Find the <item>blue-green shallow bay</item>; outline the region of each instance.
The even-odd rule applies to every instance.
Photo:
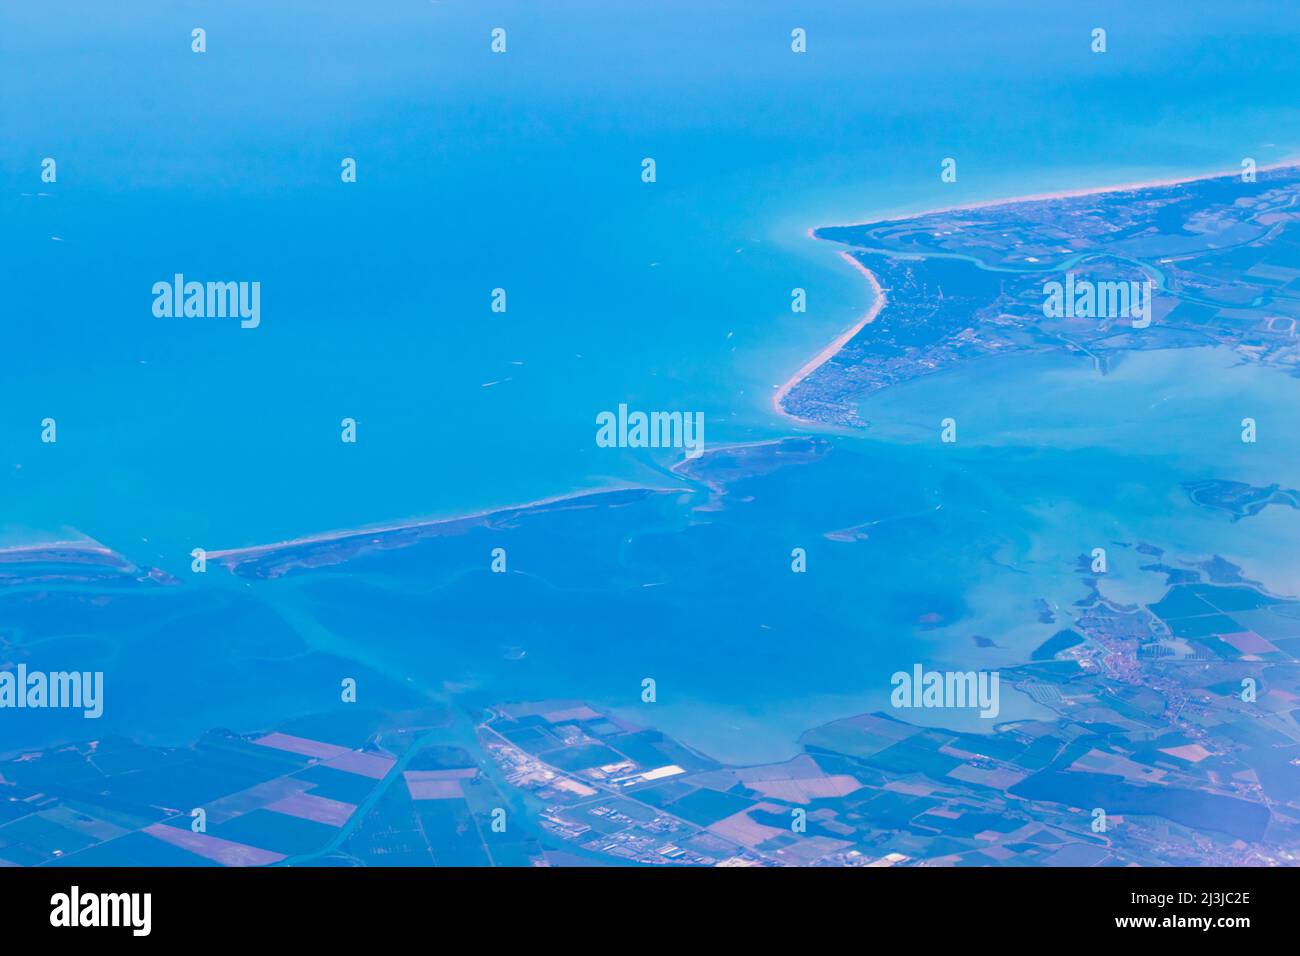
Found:
[[[363,18],[311,4],[232,4],[202,13],[210,52],[189,53],[190,10],[120,20],[135,7],[80,3],[55,20],[37,3],[0,10],[5,138],[0,157],[9,338],[0,385],[0,525],[12,541],[77,529],[140,563],[179,575],[177,588],[13,588],[0,597],[4,635],[36,667],[106,670],[111,704],[94,730],[179,742],[215,725],[250,731],[335,704],[340,675],[357,676],[367,705],[398,710],[432,698],[470,706],[516,696],[587,698],[664,729],[723,760],[787,757],[810,725],[887,704],[889,673],[912,664],[991,668],[1021,662],[1058,628],[1038,621],[1038,600],[1063,608],[1086,593],[1075,560],[1099,542],[1150,539],[1191,561],[1219,553],[1280,594],[1300,591],[1284,552],[1296,529],[1290,510],[1233,525],[1187,502],[1180,482],[1211,477],[1300,487],[1281,435],[1294,435],[1295,380],[1206,353],[1141,354],[1103,378],[1084,362],[1037,358],[992,360],[885,392],[863,405],[869,432],[828,437],[815,459],[736,481],[721,504],[663,471],[671,456],[596,449],[593,415],[617,405],[704,411],[711,445],[813,430],[773,417],[770,390],[866,307],[865,285],[805,228],[915,209],[1277,159],[1295,145],[1296,34],[1265,5],[1206,10],[1114,3],[1080,15],[1026,4],[827,6],[800,13],[812,52],[798,59],[787,48],[793,14],[782,4],[659,5],[643,13],[601,4],[396,4]],[[684,491],[544,514],[273,581],[188,574],[189,549],[243,546],[427,515],[451,515],[585,489],[642,484]],[[177,273],[262,282],[261,328],[153,318],[149,287]],[[47,711],[5,728],[2,750],[86,736],[91,722]],[[1163,584],[1118,546],[1103,591],[1121,600],[1156,600]],[[1242,414],[1269,421],[1264,440],[1249,451],[1234,443]],[[1092,17],[1107,24],[1113,44],[1104,61],[1086,52]],[[963,422],[958,447],[937,444],[937,420],[953,413]],[[487,552],[506,546],[513,574],[490,575]],[[1002,717],[1035,716],[1035,706],[1007,692]],[[488,30],[507,25],[511,52],[491,57]],[[959,157],[959,183],[939,184],[938,161]],[[39,184],[39,158],[58,157],[59,182]],[[38,422],[58,418],[59,444],[40,445]],[[808,548],[810,574],[789,573],[794,546]],[[337,440],[343,416],[360,422],[355,447]],[[644,676],[659,681],[659,703],[637,702]],[[358,158],[359,182],[339,182],[341,157]],[[659,182],[639,182],[641,157],[658,159]],[[809,313],[788,311],[794,286],[809,290]],[[506,315],[487,308],[495,286],[510,292]]]

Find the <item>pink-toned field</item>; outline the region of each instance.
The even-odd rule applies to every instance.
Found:
[[[460,799],[465,796],[461,781],[474,778],[478,773],[477,768],[459,768],[453,769],[426,771],[406,771],[403,775],[410,795],[413,800]]]
[[[172,845],[226,866],[260,866],[272,864],[284,859],[285,855],[226,840],[213,836],[159,823],[144,827],[143,832]]]
[[[383,779],[396,762],[395,758],[357,751],[349,751],[341,755],[326,761],[323,765],[330,768],[374,779]]]
[[[305,793],[299,793],[281,799],[267,805],[265,809],[295,817],[338,827],[345,824],[357,807],[353,804]]]
[[[1259,635],[1251,631],[1240,632],[1220,635],[1223,640],[1245,655],[1254,655],[1272,652],[1280,652],[1277,647]]]
[[[255,740],[256,744],[320,759],[327,759],[351,752],[348,748],[276,732],[268,734]]]
[[[748,815],[751,810],[761,810],[772,813],[785,812],[785,808],[775,804],[760,803],[747,810],[739,812],[716,822],[708,827],[708,831],[742,845],[752,847],[778,836],[788,833],[788,831],[758,823]]]
[[[844,796],[861,788],[864,784],[849,775],[830,775],[822,777],[798,780],[792,779],[777,779],[753,782],[747,785],[767,797],[805,805],[815,799]]]

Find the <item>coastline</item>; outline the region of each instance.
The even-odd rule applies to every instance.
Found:
[[[688,493],[691,488],[642,485],[620,485],[608,487],[592,487],[524,502],[492,507],[443,517],[418,517],[353,528],[340,528],[267,543],[206,551],[206,557],[231,569],[241,563],[296,548],[337,544],[361,538],[407,534],[436,534],[462,525],[514,516],[555,506],[593,506],[607,496],[634,493],[649,495]],[[56,555],[76,555],[112,561],[126,567],[136,567],[128,557],[90,538],[0,546],[0,563],[23,563]],[[731,453],[780,444],[791,439],[775,438],[718,445],[704,449],[704,456]],[[712,487],[710,483],[685,474],[696,460],[683,458],[667,466],[668,473],[686,480],[701,480],[703,487]]]
[[[575,504],[594,497],[618,492],[679,493],[684,489],[634,485],[587,488],[515,504],[496,506],[451,516],[409,518],[376,525],[330,530],[274,542],[208,551],[206,556],[230,566],[290,548],[336,543],[371,535],[435,531],[461,523],[484,520],[534,509]],[[902,221],[964,210],[995,208],[1033,202],[1045,202],[1082,196],[1130,191],[1233,177],[1240,173],[1217,171],[1180,177],[1016,196],[872,218],[859,222],[814,226],[805,230],[808,238],[828,242],[816,233],[821,229],[850,227]],[[831,431],[835,426],[787,412],[783,404],[791,391],[834,357],[853,338],[876,319],[889,301],[876,275],[844,249],[836,253],[866,279],[874,298],[863,314],[774,389],[770,400],[773,413],[789,422]],[[73,552],[131,563],[125,556],[91,538],[0,546],[0,561],[22,561],[52,551]],[[1258,173],[1300,167],[1300,156],[1294,156],[1257,167]],[[707,448],[705,454],[776,443],[783,439],[768,439]],[[687,462],[681,460],[668,466],[668,472],[678,476]]]
[[[783,401],[792,389],[832,358],[860,331],[877,317],[886,303],[886,298],[877,278],[873,272],[845,251],[839,251],[839,256],[861,273],[865,277],[873,292],[873,300],[867,311],[851,326],[834,339],[777,388],[772,397],[772,408],[777,415],[798,423],[816,425],[822,424],[790,413],[783,408]],[[806,234],[815,239],[814,231],[811,227]]]
[[[821,229],[857,227],[892,222],[900,222],[938,214],[1051,201],[1117,192],[1126,192],[1234,177],[1241,173],[1220,171],[1107,186],[1064,190],[974,202],[913,212],[894,214],[851,223],[827,224],[808,228],[805,233],[811,239],[828,242],[816,233]],[[874,296],[872,304],[864,315],[852,326],[833,340],[801,367],[788,379],[777,387],[772,398],[772,410],[779,416],[796,423],[826,427],[823,423],[800,417],[785,410],[783,401],[793,389],[828,361],[867,325],[873,322],[887,302],[877,277],[865,265],[841,249],[838,255],[866,277]],[[1282,160],[1256,167],[1257,173],[1300,167],[1300,156],[1291,156]]]
[[[208,551],[207,557],[230,565],[296,547],[333,544],[365,536],[434,532],[464,523],[509,516],[554,506],[583,505],[605,496],[632,493],[655,494],[683,494],[692,489],[681,487],[660,487],[648,485],[624,485],[582,489],[522,503],[493,507],[445,517],[414,518],[358,528],[332,530],[280,541],[242,547]],[[705,448],[703,456],[727,453],[780,444],[784,437],[726,444]],[[683,474],[697,459],[683,458],[666,467],[669,473],[688,480]]]
[[[45,541],[0,547],[0,563],[23,563],[35,560],[54,560],[74,558],[89,560],[100,560],[109,559],[125,567],[135,567],[130,560],[106,546],[92,539],[66,540]]]
[[[1161,179],[1156,179],[1120,184],[1062,190],[965,203],[922,210],[890,214],[853,222],[825,224],[809,228],[808,233],[811,238],[822,239],[816,235],[817,229],[846,228],[917,219],[937,214],[998,207],[1033,202],[1042,202],[1117,192],[1126,192],[1240,176],[1240,170],[1229,172],[1216,170],[1197,174]],[[1300,153],[1275,162],[1257,166],[1256,174],[1291,168],[1300,167]]]
[[[335,543],[358,537],[417,531],[431,531],[442,527],[552,506],[571,504],[602,495],[633,491],[656,493],[679,493],[681,489],[657,488],[646,486],[624,486],[618,487],[587,489],[548,497],[528,502],[484,509],[478,511],[439,518],[415,518],[381,525],[350,529],[338,529],[281,541],[243,547],[208,551],[207,558],[232,563],[296,547]]]
[[[60,539],[44,541],[38,541],[28,544],[21,544],[0,546],[0,555],[37,550],[47,551],[60,550],[72,550],[111,553],[109,549],[91,539]]]

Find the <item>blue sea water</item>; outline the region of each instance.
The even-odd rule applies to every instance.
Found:
[[[0,8],[0,208],[5,345],[0,362],[0,530],[11,541],[80,531],[142,563],[186,575],[191,547],[228,548],[421,516],[451,515],[590,488],[671,483],[671,454],[596,448],[594,415],[618,407],[703,411],[710,445],[809,432],[771,413],[771,391],[868,306],[867,288],[808,227],[980,200],[1263,163],[1294,152],[1300,44],[1284,5],[960,3],[548,3],[395,2],[367,9],[320,3],[14,3]],[[1092,509],[1075,457],[1047,455],[1033,487],[1014,494],[989,486],[943,495],[943,464],[906,446],[909,418],[1002,382],[1032,402],[1045,387],[1088,371],[1016,365],[917,384],[883,402],[873,436],[836,438],[850,466],[773,496],[771,547],[834,527],[806,521],[810,495],[839,502],[846,524],[938,504],[959,511],[945,537],[899,537],[915,553],[904,563],[878,552],[823,582],[815,628],[826,666],[794,666],[752,620],[735,630],[735,604],[684,592],[661,658],[690,688],[665,706],[661,725],[726,759],[787,755],[800,729],[881,702],[879,673],[925,656],[965,664],[974,633],[1001,633],[990,663],[1019,661],[1042,636],[1023,610],[1045,581],[987,573],[981,542],[1013,564],[1042,551],[1043,523],[1010,523],[996,507],[1065,487]],[[427,644],[429,614],[470,635],[490,598],[469,591],[464,605],[395,610],[359,582],[323,625],[295,589],[259,589],[275,617],[204,589],[205,611],[240,631],[233,660],[294,658],[298,641],[430,690],[470,684],[484,693],[564,692],[617,704],[619,687],[635,685],[653,627],[625,624],[617,601],[563,645],[546,626],[530,632],[533,605],[497,605],[487,647]],[[168,608],[156,622],[92,623],[66,639],[122,662],[155,662],[171,647],[177,684],[137,677],[122,728],[150,726],[193,702],[195,660],[225,666],[227,626],[175,624]],[[262,282],[262,326],[153,317],[151,285],[181,271],[189,278]],[[264,725],[273,676],[189,711],[188,721]],[[914,619],[946,601],[965,621],[950,633],[917,632]],[[1042,445],[1015,407],[989,408],[990,427]],[[519,680],[502,663],[518,645],[549,661]],[[773,596],[789,642],[803,604]],[[1151,500],[1105,501],[1121,526]],[[1083,428],[1096,406],[1082,402],[1060,413]],[[790,29],[807,29],[809,53],[790,53]],[[940,184],[940,160],[958,159],[958,183]],[[1180,448],[1168,448],[1156,464],[1181,475]],[[58,420],[58,444],[38,442],[44,417]],[[809,312],[790,312],[791,288],[808,289]],[[358,444],[339,442],[342,418],[358,420]],[[490,53],[490,30],[507,29],[508,53]],[[1093,27],[1108,29],[1108,52],[1089,52]],[[358,183],[340,182],[342,158],[357,159]],[[57,159],[58,182],[41,184],[40,161]],[[190,52],[191,28],[207,30],[207,53]],[[508,312],[489,310],[492,288],[507,289]],[[656,158],[658,182],[640,182],[645,156]],[[1243,386],[1267,395],[1278,383],[1267,376]],[[1051,557],[1073,556],[1052,527]],[[748,532],[717,547],[752,546]],[[754,577],[727,580],[742,596]]]
[[[650,456],[595,449],[594,414],[618,406],[705,411],[710,443],[768,437],[789,430],[769,413],[770,390],[862,311],[868,291],[806,228],[898,210],[1236,165],[1244,154],[1267,162],[1293,147],[1296,37],[1274,3],[1191,10],[1179,4],[1094,4],[1086,11],[1028,3],[557,3],[463,3],[394,2],[369,10],[302,2],[197,4],[160,10],[146,3],[8,3],[0,13],[3,145],[0,150],[7,297],[1,430],[4,525],[11,530],[74,527],[142,561],[179,569],[192,546],[230,547],[417,515],[443,515],[653,477]],[[150,287],[174,275],[262,282],[262,327],[153,317]],[[939,184],[939,160],[958,158],[958,184]],[[39,445],[39,421],[58,420],[58,446]],[[789,312],[790,289],[809,289],[809,313]],[[1089,52],[1089,30],[1108,28],[1108,53]],[[338,441],[343,417],[359,421],[358,445]],[[809,53],[790,53],[792,27],[808,30]],[[490,53],[490,29],[507,28],[508,53]],[[357,158],[359,182],[340,183],[342,157]],[[642,157],[658,160],[658,183],[640,183]],[[489,311],[492,288],[508,290],[508,313]],[[40,160],[57,159],[58,182],[40,183]],[[208,52],[190,52],[190,29],[207,29]]]

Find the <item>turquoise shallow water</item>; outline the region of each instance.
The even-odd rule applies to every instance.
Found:
[[[176,586],[94,598],[95,589],[74,589],[32,602],[36,587],[5,595],[2,612],[37,667],[76,661],[108,671],[113,698],[95,732],[123,731],[176,742],[214,725],[248,730],[332,704],[340,674],[357,677],[368,705],[399,710],[427,697],[471,708],[502,700],[570,696],[613,708],[628,719],[661,728],[719,759],[745,763],[787,758],[803,730],[832,718],[889,707],[890,675],[919,663],[934,669],[996,669],[1020,663],[1078,612],[1071,606],[1089,593],[1077,562],[1095,546],[1107,548],[1110,568],[1098,585],[1103,596],[1122,603],[1155,601],[1166,586],[1134,547],[1143,541],[1164,548],[1169,565],[1222,556],[1277,594],[1300,594],[1292,557],[1298,513],[1278,506],[1236,524],[1191,502],[1180,483],[1201,477],[1300,486],[1288,441],[1279,438],[1243,448],[1233,428],[1217,438],[1204,423],[1239,401],[1280,436],[1293,431],[1300,382],[1279,372],[1240,365],[1217,349],[1132,354],[1106,377],[1076,358],[1004,356],[918,381],[863,405],[875,426],[863,435],[834,436],[814,457],[729,483],[721,501],[702,491],[556,509],[269,581],[214,572]],[[72,716],[43,714],[23,723],[24,743],[85,731]],[[911,711],[907,719],[987,733],[993,725],[966,713]],[[941,445],[928,421],[955,407],[962,429],[958,446]],[[1045,716],[1007,686],[999,719]],[[499,545],[508,551],[511,575],[490,574],[488,552]],[[806,548],[810,573],[790,574],[791,548]],[[656,704],[638,700],[646,675],[659,684]],[[1038,619],[1044,601],[1057,620]]]
[[[1088,19],[1026,3],[946,10],[941,31],[926,3],[885,10],[838,2],[795,13],[778,3],[658,4],[652,12],[576,1],[538,11],[527,4],[403,3],[358,17],[305,2],[144,14],[142,7],[80,3],[51,18],[40,4],[7,4],[3,17],[5,146],[0,152],[9,315],[0,436],[6,530],[78,528],[141,560],[177,569],[192,546],[228,547],[419,515],[443,515],[654,476],[648,453],[596,454],[593,416],[618,405],[704,411],[712,443],[767,437],[789,430],[767,408],[769,391],[865,307],[866,289],[806,227],[900,210],[1236,164],[1243,153],[1268,161],[1294,145],[1295,40],[1267,4],[1171,15],[1159,5],[1100,4],[1090,15],[1111,31],[1107,55],[1087,52]],[[264,321],[258,330],[153,318],[150,285],[179,271],[193,277],[262,282]],[[49,414],[61,424],[57,449],[38,445],[38,422]],[[939,184],[938,160],[959,158],[958,184]],[[808,29],[809,54],[789,52],[791,26]],[[356,447],[337,440],[342,417],[360,422]],[[488,31],[508,27],[508,53],[491,55]],[[358,158],[359,182],[339,182],[340,157]],[[790,289],[808,289],[809,313],[789,312]],[[58,183],[39,182],[41,157],[58,159]],[[208,30],[208,53],[190,53],[189,30]],[[640,183],[640,160],[657,158],[659,182]],[[490,289],[507,288],[507,314],[489,311]]]
[[[0,10],[0,189],[9,346],[0,360],[0,529],[9,541],[77,529],[142,562],[184,574],[190,547],[226,548],[423,515],[446,515],[614,484],[670,484],[664,452],[596,449],[594,415],[618,405],[705,412],[711,445],[810,431],[772,416],[770,391],[867,307],[867,288],[807,227],[936,206],[1268,161],[1294,150],[1297,37],[1273,4],[1193,11],[1171,5],[1102,4],[1081,16],[1032,4],[909,4],[886,10],[833,2],[795,16],[783,3],[667,4],[642,12],[593,3],[550,5],[398,3],[361,17],[308,4],[230,4],[209,12],[76,3],[58,20],[34,3]],[[800,731],[822,720],[884,705],[890,672],[913,664],[993,667],[1020,661],[1055,628],[1037,623],[1033,603],[1081,597],[1072,562],[1100,537],[1147,538],[1193,559],[1218,552],[1285,594],[1300,590],[1284,557],[1294,512],[1234,525],[1196,511],[1175,489],[1179,481],[1211,477],[1300,486],[1284,444],[1234,445],[1238,407],[1265,408],[1289,435],[1296,381],[1203,351],[1136,356],[1106,377],[1067,359],[994,359],[876,396],[863,407],[871,432],[833,438],[825,460],[754,480],[754,505],[709,518],[683,504],[520,531],[521,590],[503,596],[473,574],[491,541],[274,584],[209,579],[93,617],[84,605],[6,609],[46,665],[114,668],[112,728],[178,739],[218,724],[250,730],[321,705],[341,669],[362,667],[386,705],[415,692],[480,700],[560,695],[587,698],[635,715],[637,684],[649,666],[667,683],[652,722],[724,760],[787,757]],[[154,318],[150,287],[175,274],[263,283],[261,328]],[[1159,581],[1120,556],[1106,588],[1131,599],[1154,594]],[[806,593],[791,591],[788,550],[801,543],[819,564]],[[957,407],[963,424],[960,451],[935,447],[930,424]],[[26,725],[24,745],[82,732],[58,716]],[[876,521],[864,542],[833,542],[825,533]],[[1111,52],[1089,54],[1088,31],[1106,24]],[[488,53],[488,30],[506,25],[508,54]],[[809,30],[810,54],[789,53],[793,25]],[[203,20],[209,52],[189,53],[189,30]],[[44,416],[59,419],[57,446],[37,441]],[[959,158],[958,183],[938,182],[942,157]],[[40,158],[57,157],[59,182],[39,183]],[[358,183],[338,181],[342,156],[358,158]],[[359,421],[357,445],[338,441],[343,416]],[[808,289],[809,313],[789,312],[793,287]],[[658,183],[639,182],[642,157],[658,160]],[[509,292],[505,315],[488,309],[496,286]]]

